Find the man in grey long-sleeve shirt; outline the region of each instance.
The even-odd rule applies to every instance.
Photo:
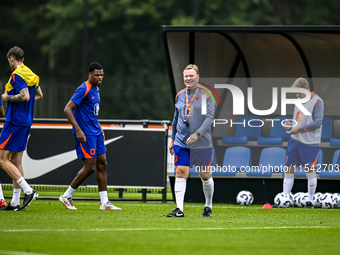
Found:
[[[211,125],[213,121],[215,110],[213,99],[209,96],[210,92],[203,86],[198,83],[199,79],[199,71],[197,65],[188,65],[184,70],[183,74],[184,82],[186,88],[182,90],[176,95],[175,104],[175,110],[172,128],[172,138],[169,147],[170,153],[175,156],[176,175],[175,184],[175,194],[177,207],[171,212],[166,215],[169,217],[184,217],[183,208],[186,183],[189,173],[190,166],[195,165],[196,169],[200,169],[199,174],[201,178],[206,202],[202,217],[211,217],[212,211],[212,200],[214,189],[214,183],[211,176],[210,167],[212,163],[213,152],[213,148],[211,133]],[[201,112],[204,107],[206,111]]]
[[[315,170],[317,165],[319,149],[321,141],[322,128],[322,124],[324,112],[324,104],[322,99],[312,91],[311,93],[311,97],[308,102],[304,103],[303,105],[312,115],[306,115],[295,106],[293,118],[297,123],[295,127],[292,127],[292,122],[286,122],[286,129],[290,129],[291,138],[288,143],[286,163],[285,166],[285,173],[283,187],[283,191],[288,194],[291,192],[294,182],[294,172],[296,167],[301,166],[305,169],[308,180],[308,199],[303,207],[308,208],[313,208],[313,197],[316,191],[317,181]],[[299,78],[293,83],[292,87],[302,88],[310,90],[307,80],[303,78]],[[297,98],[305,98],[307,94],[297,93]]]

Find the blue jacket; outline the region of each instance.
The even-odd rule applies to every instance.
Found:
[[[174,144],[185,148],[196,149],[213,148],[211,130],[211,126],[213,122],[215,112],[215,108],[214,101],[210,98],[209,94],[202,90],[201,88],[207,89],[201,85],[198,85],[199,90],[191,104],[189,116],[189,126],[182,120],[187,116],[186,93],[187,89],[188,91],[188,101],[190,102],[192,97],[195,93],[196,89],[190,90],[186,88],[182,90],[176,95],[175,104],[175,110],[174,117],[172,125],[172,137],[175,141]],[[197,132],[201,134],[197,141],[190,146],[185,142],[191,134]],[[206,102],[206,113],[204,116],[202,113],[202,95],[205,95],[207,99]]]

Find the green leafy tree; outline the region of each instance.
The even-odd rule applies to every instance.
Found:
[[[101,92],[102,106],[99,117],[107,119],[172,119],[173,109],[173,102],[166,70],[163,47],[159,31],[161,25],[335,25],[340,23],[339,15],[334,15],[340,7],[336,0],[212,0],[174,0],[170,1],[148,0],[116,0],[112,1],[96,0],[88,0],[87,21],[88,41],[87,56],[88,62],[97,61],[104,65],[105,77]],[[41,77],[41,83],[45,97],[37,103],[36,117],[65,118],[63,108],[75,90],[84,80],[83,46],[84,42],[84,0],[61,0],[57,1],[45,0],[0,1],[0,52],[4,68],[0,68],[0,87],[2,91],[10,73],[10,69],[4,57],[8,50],[15,45],[23,47],[26,57],[24,62]]]

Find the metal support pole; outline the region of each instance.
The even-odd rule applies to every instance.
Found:
[[[147,189],[142,189],[142,202],[146,202],[147,200],[147,195],[146,197],[147,191]]]

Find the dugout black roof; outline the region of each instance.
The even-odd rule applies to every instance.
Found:
[[[163,25],[161,29],[161,33],[173,99],[177,92],[184,87],[182,73],[185,66],[191,62],[199,66],[201,80],[213,86],[214,83],[236,83],[243,91],[246,96],[247,87],[253,87],[258,99],[254,99],[254,104],[260,109],[269,109],[271,104],[271,87],[289,87],[297,77],[308,77],[312,88],[325,102],[325,116],[338,116],[340,89],[340,26],[171,26]],[[231,96],[227,90],[218,92],[224,102],[223,107],[217,106],[215,118],[231,116]],[[273,81],[268,84],[258,79],[264,79]],[[262,100],[268,97],[269,100]]]

